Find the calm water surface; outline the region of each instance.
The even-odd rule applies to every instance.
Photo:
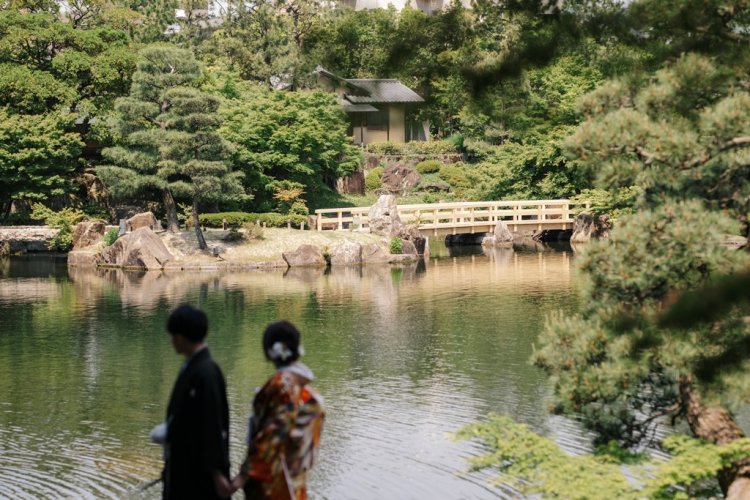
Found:
[[[448,434],[491,411],[506,413],[548,435],[570,451],[588,446],[585,438],[573,422],[546,414],[551,389],[542,372],[527,363],[547,311],[577,308],[571,251],[518,248],[485,254],[474,250],[452,255],[445,249],[422,265],[404,269],[379,268],[263,272],[220,274],[172,274],[66,270],[65,260],[42,258],[0,261],[0,498],[154,498],[160,495],[160,485],[139,493],[138,486],[158,476],[161,465],[161,448],[148,442],[148,430],[163,419],[166,402],[182,361],[171,349],[164,326],[169,310],[183,301],[201,305],[210,317],[209,347],[226,374],[231,409],[233,470],[241,463],[244,452],[245,425],[252,393],[273,372],[260,350],[260,336],[266,323],[284,318],[300,326],[307,354],[304,360],[317,374],[317,387],[325,397],[328,414],[320,457],[310,481],[313,499],[424,499],[493,498],[513,495],[512,491],[493,485],[489,473],[467,473],[467,458],[483,452],[479,443],[452,441]]]

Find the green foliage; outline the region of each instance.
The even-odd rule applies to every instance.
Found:
[[[294,226],[298,227],[303,222],[307,223],[307,217],[302,215],[292,214],[266,213],[224,212],[222,213],[208,213],[200,214],[200,223],[206,227],[221,228],[225,222],[230,227],[239,227],[249,223],[250,224],[260,223],[268,227],[285,227],[290,223]]]
[[[24,14],[11,10],[0,11],[0,90],[0,104],[7,105],[15,112],[37,114],[43,114],[63,106],[67,107],[76,115],[84,117],[93,116],[110,109],[115,98],[126,93],[130,83],[130,77],[135,68],[135,55],[128,47],[127,36],[122,32],[105,26],[88,29],[75,29],[71,24],[58,21],[48,13]]]
[[[662,447],[675,458],[658,465],[654,473],[654,478],[650,480],[645,490],[649,498],[658,499],[670,499],[707,498],[717,496],[715,477],[732,465],[750,456],[750,439],[742,438],[720,446],[678,434],[665,438]]]
[[[301,213],[307,211],[305,201],[302,197],[304,194],[304,186],[300,183],[287,180],[274,180],[267,185],[267,189],[273,190],[273,197],[278,203],[278,210],[282,213],[291,213],[292,207],[295,207],[296,212]]]
[[[75,168],[74,160],[80,152],[83,145],[78,135],[66,131],[71,124],[69,119],[53,113],[46,115],[24,115],[10,114],[0,107],[0,202],[5,205],[13,200],[44,200],[51,196],[61,195],[67,192],[71,185],[71,178]]]
[[[295,201],[289,209],[288,213],[294,215],[298,215],[306,217],[309,215],[309,210],[303,201]]]
[[[373,154],[392,155],[434,155],[459,153],[459,151],[455,143],[448,141],[413,141],[405,143],[383,142],[374,142],[367,145],[367,151]]]
[[[416,164],[415,169],[421,174],[427,174],[436,173],[440,171],[442,164],[439,160],[425,160]]]
[[[251,241],[264,239],[264,230],[262,226],[256,223],[246,222],[241,227],[234,226],[230,227],[228,233],[223,237],[223,241],[230,242]]]
[[[516,489],[524,496],[535,496],[578,499],[608,499],[614,497],[633,500],[643,498],[666,499],[707,498],[717,496],[716,474],[739,459],[750,457],[750,439],[741,439],[719,446],[679,434],[667,437],[663,443],[663,448],[673,456],[667,460],[648,460],[643,456],[635,456],[610,445],[608,449],[611,453],[603,453],[569,456],[550,439],[537,434],[506,416],[491,414],[484,420],[465,427],[456,434],[457,439],[480,439],[489,449],[488,453],[471,459],[471,469],[476,470],[492,468],[503,474],[497,480]],[[627,474],[637,480],[628,481],[621,464],[628,463]]]
[[[110,220],[111,215],[109,209],[104,206],[92,203],[88,203],[82,207],[82,209],[88,219],[100,219],[106,221]]]
[[[195,88],[201,77],[201,69],[191,52],[167,46],[153,46],[142,51],[129,96],[117,100],[116,109],[119,118],[116,128],[122,144],[104,150],[103,154],[112,164],[96,168],[98,174],[115,196],[120,198],[144,195],[160,198],[165,195],[191,200],[196,207],[199,201],[242,201],[247,198],[240,181],[243,173],[230,171],[227,159],[232,147],[216,131],[222,121],[217,113],[220,100]],[[177,220],[174,204],[165,206],[169,220]],[[204,245],[199,237],[199,244]]]
[[[228,242],[236,242],[241,241],[245,239],[245,235],[239,231],[239,227],[230,227],[228,232],[222,239],[223,241]]]
[[[440,179],[441,179],[447,183],[456,191],[460,193],[463,192],[471,187],[471,182],[466,173],[467,166],[463,164],[450,164],[448,165],[444,165],[440,167],[439,174]]]
[[[38,202],[33,205],[32,218],[44,221],[46,225],[60,230],[58,235],[49,242],[49,249],[57,249],[64,252],[70,250],[72,243],[73,230],[75,225],[85,219],[85,214],[78,210],[70,208],[65,208],[56,212]]]
[[[579,316],[550,318],[534,360],[550,372],[555,382],[556,410],[580,416],[602,441],[616,439],[627,446],[650,440],[656,419],[686,419],[694,435],[714,439],[735,425],[726,409],[749,397],[746,356],[750,348],[750,332],[744,319],[747,311],[735,299],[720,317],[690,312],[683,322],[665,321],[661,311],[680,294],[694,290],[712,294],[713,281],[748,265],[747,255],[724,247],[725,235],[741,232],[726,217],[731,216],[742,224],[741,233],[747,237],[750,191],[747,132],[750,101],[746,92],[737,92],[738,75],[750,66],[746,50],[738,50],[729,39],[737,39],[727,21],[746,25],[748,12],[745,6],[727,12],[722,22],[718,2],[692,3],[646,1],[633,3],[629,13],[639,16],[650,33],[670,34],[670,44],[649,43],[660,59],[658,69],[614,77],[581,100],[582,122],[572,135],[559,143],[595,186],[614,194],[618,189],[629,190],[633,197],[604,196],[600,204],[635,208],[634,214],[623,217],[612,232],[610,241],[590,244],[579,260],[586,284],[583,291],[584,312]],[[695,414],[708,407],[726,417],[701,428]],[[692,22],[708,27],[696,36],[682,29]],[[708,475],[720,470],[716,460],[706,456],[698,466],[711,465]],[[733,478],[732,471],[721,475],[724,491]],[[696,406],[694,398],[699,396],[704,403]]]
[[[508,417],[490,414],[485,421],[471,424],[457,432],[458,439],[479,438],[490,448],[490,452],[471,459],[471,468],[475,470],[491,467],[503,473],[502,481],[519,490],[525,496],[555,497],[576,499],[593,498],[632,497],[632,489],[617,465],[592,455],[570,457],[551,440],[533,433],[524,425],[516,423]]]
[[[389,244],[389,249],[391,254],[399,254],[403,253],[403,242],[401,238],[399,237],[396,237],[392,238]]]
[[[365,189],[368,191],[373,191],[381,187],[382,187],[382,176],[384,172],[384,168],[381,166],[369,170],[365,176]]]
[[[639,197],[641,193],[641,189],[637,186],[622,188],[609,191],[601,189],[585,189],[575,196],[571,197],[571,201],[577,203],[589,202],[590,204],[588,209],[582,206],[579,209],[578,213],[584,211],[595,216],[606,214],[610,216],[611,220],[615,221],[621,217],[633,213]]]
[[[744,93],[736,93],[733,89],[734,79],[729,70],[702,56],[688,54],[656,73],[654,79],[636,92],[623,82],[616,82],[592,94],[587,100],[590,116],[566,143],[569,153],[581,159],[583,167],[593,175],[599,184],[609,188],[639,186],[643,189],[643,203],[650,205],[661,203],[665,196],[678,198],[695,197],[710,200],[714,205],[733,209],[740,220],[745,219],[750,206],[747,197],[750,193],[750,172],[746,161],[748,145],[739,139],[747,129],[750,98]]]
[[[119,235],[119,230],[116,228],[111,228],[104,234],[102,240],[106,246],[111,246],[118,239]]]
[[[583,424],[596,431],[600,442],[615,440],[630,445],[649,438],[655,415],[676,414],[679,410],[678,379],[690,376],[705,358],[722,351],[735,342],[737,323],[729,321],[713,330],[696,325],[688,336],[674,336],[656,326],[653,319],[661,304],[673,290],[685,290],[707,283],[711,278],[737,269],[747,259],[723,246],[723,235],[736,227],[726,216],[705,210],[698,202],[670,203],[652,211],[646,210],[622,218],[608,240],[589,243],[579,258],[579,266],[584,276],[582,316],[552,317],[538,341],[542,347],[535,353],[534,362],[555,375],[558,411],[583,415]]]
[[[479,169],[485,172],[487,177],[483,191],[483,199],[556,199],[570,197],[587,185],[575,168],[575,164],[567,159],[559,142],[559,135],[567,132],[569,128],[561,128],[545,139],[541,138],[529,138],[525,144],[510,142],[500,145],[492,145],[482,141],[468,141],[466,146],[470,154],[478,163]]]
[[[255,206],[266,209],[273,208],[272,192],[268,187],[283,180],[301,185],[309,198],[310,207],[316,207],[331,189],[336,178],[352,173],[361,163],[361,154],[348,138],[343,114],[333,95],[311,91],[291,92],[271,91],[259,86],[245,85],[240,89],[240,99],[227,101],[220,112],[225,120],[220,130],[224,137],[238,145],[233,157],[235,166],[245,174],[245,185],[255,193]]]

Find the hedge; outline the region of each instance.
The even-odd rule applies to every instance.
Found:
[[[298,214],[260,213],[232,212],[224,212],[222,213],[210,213],[200,214],[199,218],[201,225],[206,227],[219,228],[223,227],[224,219],[229,227],[238,227],[246,223],[259,223],[268,227],[286,227],[289,222],[294,226],[298,226],[303,222],[308,223],[308,217]]]
[[[381,142],[371,143],[367,145],[367,151],[374,154],[393,155],[429,155],[459,153],[459,149],[456,144],[450,141],[440,140],[442,141],[413,141],[405,143]]]

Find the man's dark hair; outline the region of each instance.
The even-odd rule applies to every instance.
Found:
[[[190,341],[194,343],[200,342],[206,337],[208,328],[208,320],[206,314],[202,311],[189,305],[181,305],[174,310],[170,315],[167,322],[167,329],[170,335],[180,334]]]
[[[300,333],[294,325],[287,321],[279,321],[268,325],[264,331],[263,340],[263,347],[266,357],[278,366],[285,366],[290,364],[299,359],[300,355],[299,349],[300,343]],[[269,352],[277,341],[285,345],[291,355],[283,359],[276,357],[270,357]]]

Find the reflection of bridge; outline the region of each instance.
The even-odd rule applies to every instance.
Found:
[[[574,203],[569,200],[463,202],[426,204],[398,205],[399,216],[404,223],[417,224],[423,234],[439,235],[444,234],[477,233],[491,232],[499,221],[504,221],[512,232],[527,229],[539,231],[555,229],[572,229],[576,208],[589,208],[589,203]],[[349,207],[333,209],[316,209],[316,227],[318,231],[326,229],[362,229],[368,227],[368,213],[371,207]]]

